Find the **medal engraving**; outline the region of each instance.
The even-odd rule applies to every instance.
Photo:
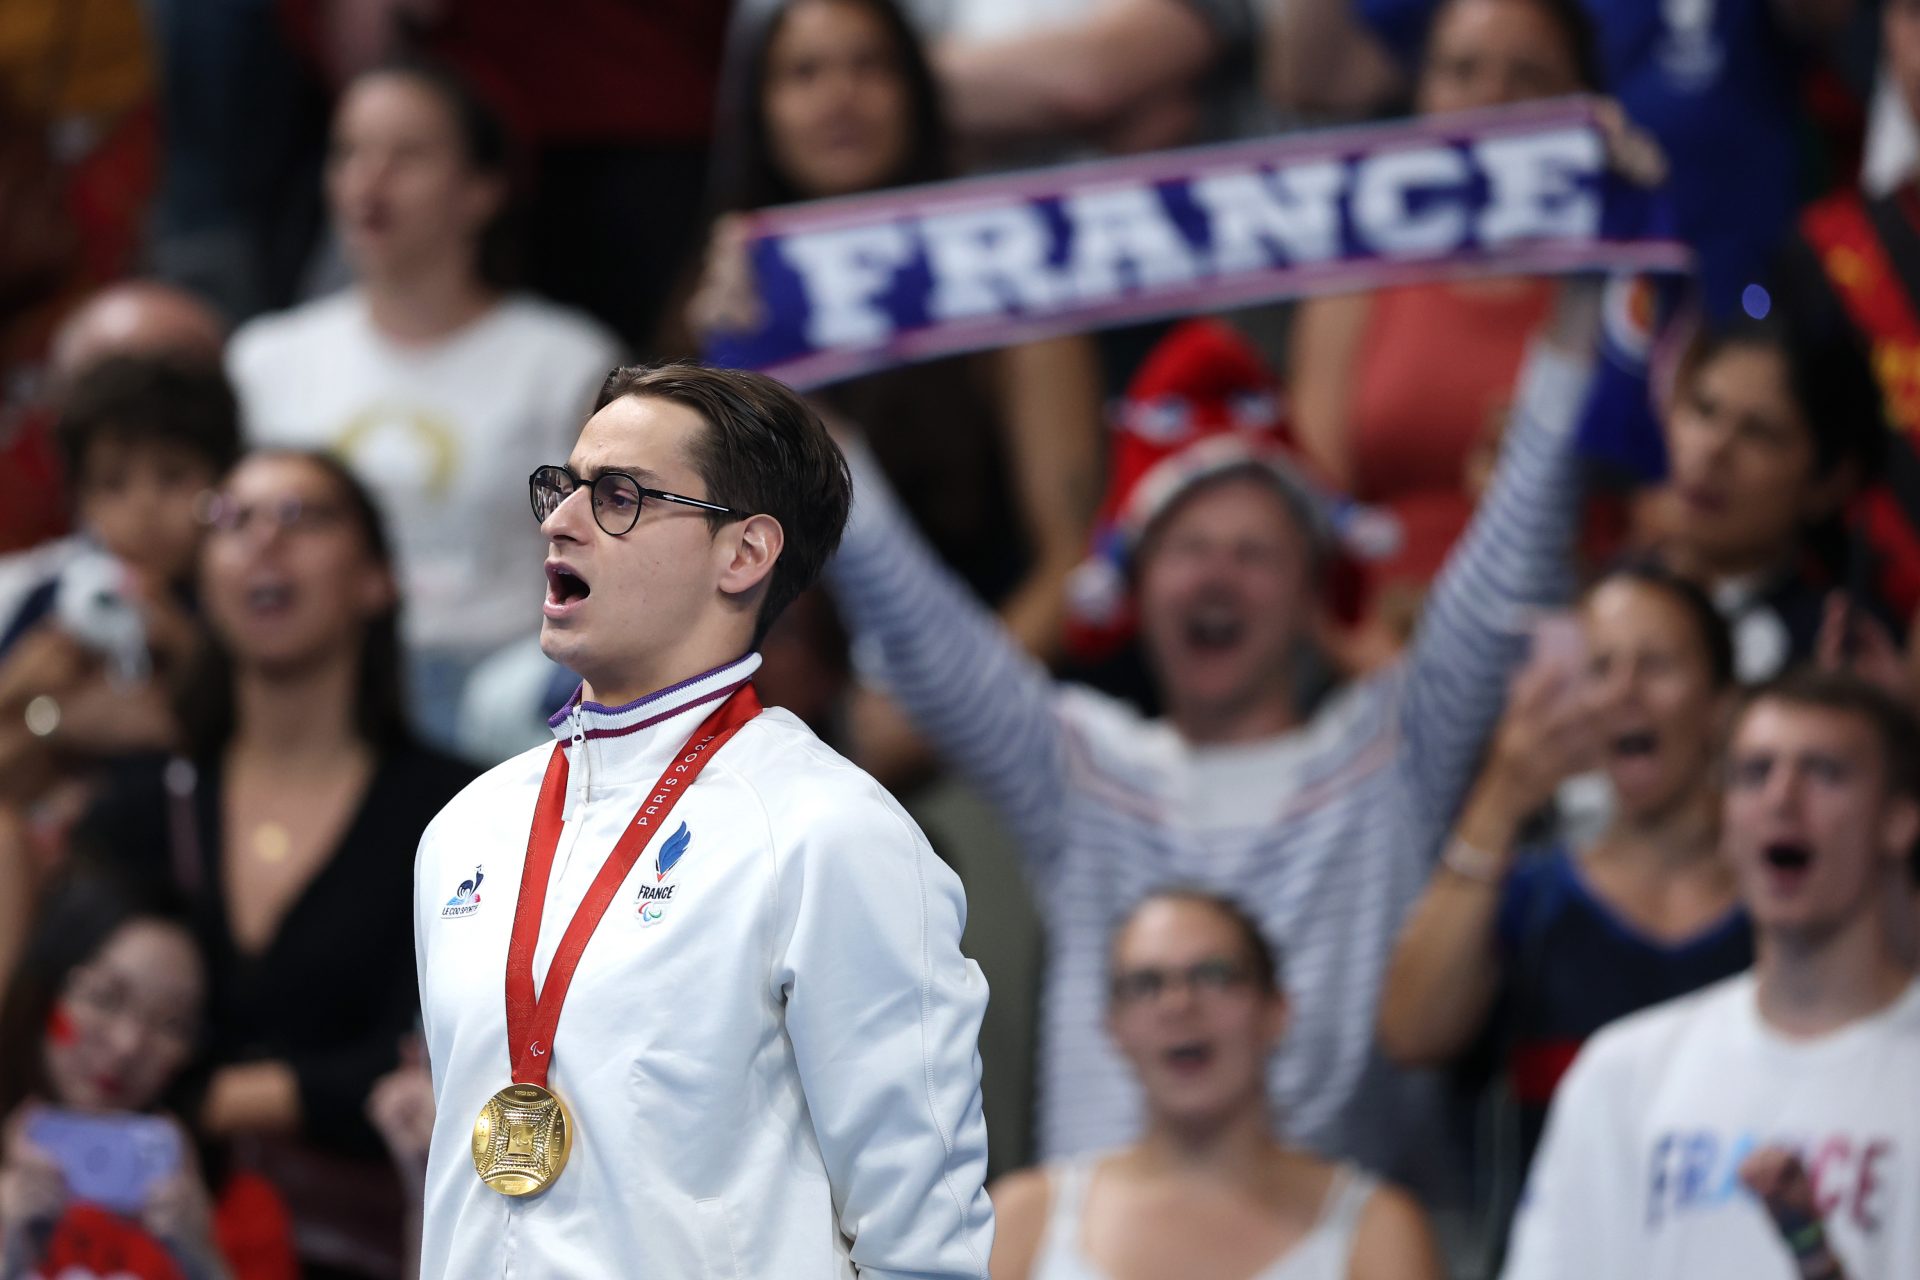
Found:
[[[477,1173],[490,1188],[502,1194],[516,1197],[536,1194],[550,1186],[566,1166],[571,1144],[571,1125],[566,1110],[555,1095],[536,1085],[514,1084],[500,1090],[484,1106],[473,1127],[472,1154]]]

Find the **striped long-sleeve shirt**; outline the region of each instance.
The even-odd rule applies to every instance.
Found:
[[[1422,886],[1501,709],[1509,673],[1524,651],[1526,614],[1565,599],[1579,484],[1569,438],[1586,383],[1586,367],[1543,347],[1530,354],[1493,486],[1430,596],[1420,632],[1402,662],[1334,692],[1299,728],[1251,745],[1198,746],[1113,698],[1052,679],[931,554],[870,463],[855,450],[856,496],[852,521],[829,578],[864,660],[942,752],[997,807],[1019,843],[1048,937],[1037,1070],[1041,1155],[1049,1159],[1122,1143],[1137,1135],[1142,1112],[1136,1084],[1103,1030],[1109,933],[1129,907],[1158,885],[1201,885],[1245,903],[1280,949],[1293,1020],[1270,1068],[1270,1087],[1286,1137],[1325,1153],[1401,1170],[1419,1123],[1419,1087],[1376,1053],[1372,1033],[1378,991],[1398,926]]]

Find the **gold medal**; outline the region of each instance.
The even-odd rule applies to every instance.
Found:
[[[514,1083],[500,1090],[485,1104],[473,1127],[472,1154],[476,1170],[485,1184],[505,1196],[520,1197],[540,1193],[553,1183],[565,1168],[571,1148],[572,1124],[565,1107],[555,1095],[539,1085]]]

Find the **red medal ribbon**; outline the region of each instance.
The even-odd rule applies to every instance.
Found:
[[[569,985],[592,934],[643,850],[716,751],[763,709],[752,686],[746,683],[734,691],[693,733],[675,756],[607,857],[569,923],[550,964],[544,986],[535,997],[533,962],[552,868],[561,831],[569,768],[563,744],[556,743],[544,776],[532,824],[511,935],[506,972],[506,1017],[513,1082],[546,1087],[552,1043]]]

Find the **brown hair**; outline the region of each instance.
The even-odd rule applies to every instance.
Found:
[[[77,492],[85,477],[85,465],[93,444],[103,441],[119,448],[134,443],[166,443],[198,456],[215,474],[225,474],[241,453],[240,412],[227,377],[217,365],[209,367],[181,357],[120,355],[103,358],[80,375],[65,396],[53,431],[66,467],[70,490]]]
[[[1280,955],[1249,911],[1232,898],[1206,890],[1189,886],[1171,886],[1154,890],[1141,898],[1128,910],[1112,932],[1110,950],[1116,950],[1124,932],[1145,908],[1157,902],[1185,902],[1208,908],[1230,923],[1241,936],[1247,960],[1252,967],[1255,987],[1264,996],[1284,995],[1281,976],[1282,968]]]
[[[608,376],[595,405],[595,412],[627,396],[661,399],[695,411],[707,426],[691,447],[691,463],[708,488],[707,499],[738,511],[772,516],[782,527],[785,543],[772,570],[752,638],[756,648],[782,610],[817,580],[841,540],[851,502],[851,478],[844,459],[815,411],[784,385],[764,375],[683,362],[618,368]],[[715,511],[706,517],[715,531],[730,518]]]
[[[1756,688],[1744,702],[1741,719],[1758,703],[1773,702],[1850,714],[1868,723],[1879,741],[1887,789],[1893,794],[1910,799],[1920,799],[1920,724],[1908,706],[1875,684],[1851,672],[1798,668]]]

